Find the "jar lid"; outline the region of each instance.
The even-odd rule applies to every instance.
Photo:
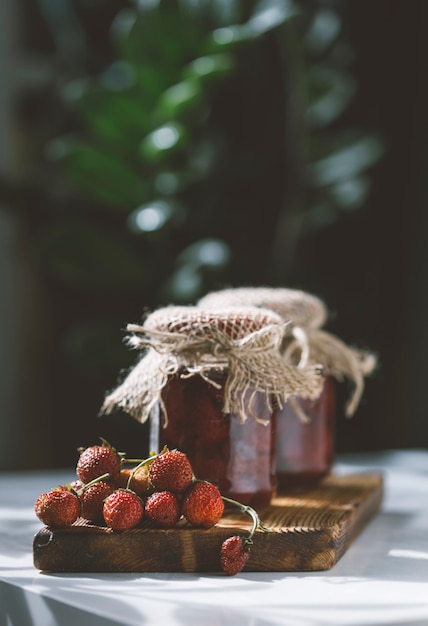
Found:
[[[294,325],[306,328],[319,328],[325,324],[328,314],[325,304],[317,297],[303,291],[285,288],[263,287],[241,287],[226,289],[209,293],[198,301],[198,306],[207,309],[214,309],[233,306],[253,306],[271,310],[279,315],[285,321],[291,321]]]
[[[340,382],[347,378],[355,387],[345,409],[347,415],[352,416],[360,401],[364,388],[364,378],[374,372],[377,360],[374,354],[367,351],[348,346],[338,338],[322,329],[327,319],[328,312],[326,307],[320,299],[303,291],[285,288],[263,287],[238,287],[212,292],[200,299],[197,305],[206,309],[216,309],[224,306],[249,305],[271,310],[284,320],[292,322],[291,332],[285,338],[282,354],[285,360],[291,363],[296,363],[300,366],[315,363],[322,365],[325,374],[333,377]]]
[[[170,306],[155,311],[147,317],[142,327],[147,332],[163,332],[202,338],[213,339],[220,332],[232,340],[238,340],[267,327],[273,327],[276,333],[278,328],[283,332],[285,322],[275,311],[249,306],[237,306],[225,307],[211,310],[200,307]]]

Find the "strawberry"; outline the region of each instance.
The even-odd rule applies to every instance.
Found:
[[[193,482],[193,472],[192,467],[186,455],[182,452],[175,449],[173,450],[168,450],[155,457],[150,466],[149,473],[150,481],[156,491],[169,491],[179,493],[183,492]]]
[[[108,472],[112,481],[118,481],[121,465],[121,460],[116,450],[109,445],[106,441],[102,440],[102,445],[97,445],[86,448],[81,453],[77,465],[76,470],[78,478],[85,484]]]
[[[146,516],[157,526],[163,528],[172,528],[177,524],[181,516],[181,511],[180,504],[176,495],[168,491],[159,491],[150,495],[146,502],[145,509]]]
[[[224,541],[221,547],[220,558],[221,567],[224,573],[231,576],[241,572],[248,560],[249,556],[248,550],[245,545],[241,537],[235,535],[230,537]]]
[[[121,469],[119,477],[116,483],[118,487],[127,488],[127,487],[136,493],[141,496],[148,496],[153,490],[149,478],[149,473],[146,466],[142,466],[135,471],[131,479],[131,475],[134,471],[134,469],[125,468]]]
[[[124,489],[117,489],[106,498],[103,507],[103,515],[106,525],[114,530],[119,531],[127,530],[137,526],[143,517],[144,513],[144,506],[143,502],[139,496],[130,490]]]
[[[184,495],[182,506],[182,512],[187,521],[194,526],[205,528],[209,528],[215,525],[220,519],[224,510],[224,503],[220,492],[216,486],[208,482],[195,482]]]
[[[70,488],[76,492],[79,492],[80,489],[84,487],[84,485],[82,481],[78,479],[76,479],[69,484]]]
[[[76,521],[80,514],[81,508],[81,504],[77,494],[65,486],[61,486],[46,493],[40,494],[36,500],[34,509],[37,516],[45,525],[55,528],[70,526]]]
[[[103,481],[99,481],[86,487],[84,485],[80,492],[80,497],[82,505],[81,517],[91,522],[95,523],[104,522],[103,511],[103,507],[104,501],[115,489],[109,484]]]

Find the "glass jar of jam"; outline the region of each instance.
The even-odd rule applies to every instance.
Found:
[[[295,369],[293,380],[289,381],[290,370],[280,352],[285,330],[283,319],[273,311],[255,307],[232,307],[216,310],[205,310],[200,307],[166,307],[149,314],[142,326],[128,325],[128,329],[135,333],[129,340],[133,346],[147,349],[145,354],[117,389],[107,397],[104,406],[106,413],[118,407],[142,421],[151,419],[150,448],[159,451],[165,446],[178,449],[187,454],[197,478],[210,481],[218,486],[222,494],[258,508],[269,503],[276,489],[275,407],[280,406],[299,389],[307,388],[309,397],[316,397],[321,390],[322,378],[317,368]]]
[[[275,414],[276,430],[276,466],[278,485],[279,490],[284,491],[291,486],[315,483],[330,472],[334,461],[335,443],[334,439],[335,425],[335,380],[331,377],[325,377],[323,389],[319,397],[314,400],[298,398],[292,403],[288,402]],[[297,414],[302,411],[302,415]]]
[[[278,354],[278,348],[282,340],[283,326],[281,318],[272,312],[253,308],[244,308],[205,312],[201,308],[176,307],[155,312],[146,320],[145,329],[150,333],[163,333],[177,337],[181,347],[181,356],[174,347],[170,355],[176,359],[176,371],[170,374],[162,390],[158,408],[158,420],[152,413],[151,442],[159,451],[164,446],[181,450],[188,456],[197,478],[210,481],[218,486],[223,495],[258,508],[267,505],[276,491],[275,434],[274,413],[270,396],[269,382],[272,376],[265,357],[260,361],[261,350]],[[265,367],[266,388],[252,377],[251,370]]]
[[[290,332],[284,335],[281,351],[284,360],[298,368],[305,364],[318,363],[323,367],[325,378],[321,393],[316,399],[305,399],[297,394],[275,413],[276,431],[276,458],[278,485],[282,490],[291,485],[312,483],[320,479],[331,471],[334,461],[335,443],[336,395],[336,382],[348,377],[355,385],[355,391],[346,410],[348,416],[354,412],[363,389],[363,377],[373,371],[374,361],[372,355],[350,348],[334,336],[321,329],[327,319],[327,309],[323,302],[317,297],[302,291],[283,288],[260,287],[252,288],[241,287],[228,289],[208,294],[199,301],[198,305],[207,308],[242,305],[260,307],[274,311],[289,325]]]

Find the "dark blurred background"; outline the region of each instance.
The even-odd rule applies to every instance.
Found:
[[[428,175],[427,74],[428,58],[424,0],[303,0],[1,0],[0,15],[0,470],[74,465],[77,446],[94,444],[101,435],[132,455],[144,454],[148,428],[123,415],[97,416],[105,394],[136,358],[123,343],[127,322],[139,322],[146,311],[168,303],[192,304],[208,291],[230,286],[269,285],[302,289],[323,298],[331,312],[326,328],[347,342],[376,352],[380,367],[367,382],[363,401],[351,421],[339,409],[336,438],[338,452],[428,446],[425,355],[428,351],[427,223]]]

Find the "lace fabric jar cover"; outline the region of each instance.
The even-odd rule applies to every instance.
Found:
[[[281,353],[285,362],[299,368],[312,363],[322,365],[324,374],[324,384],[318,397],[309,399],[296,395],[292,396],[286,404],[275,412],[276,432],[276,463],[278,484],[282,488],[295,484],[305,484],[316,481],[330,472],[334,461],[335,444],[336,396],[336,383],[348,379],[354,384],[354,390],[345,409],[346,415],[352,416],[359,403],[364,387],[364,377],[372,372],[376,362],[373,355],[346,345],[336,337],[321,329],[328,317],[328,311],[324,303],[317,297],[302,291],[284,288],[256,287],[230,288],[208,294],[197,304],[206,309],[228,306],[255,306],[274,311],[286,322],[290,322],[290,332],[285,334],[281,346]]]
[[[186,453],[192,465],[196,477],[216,484],[224,495],[256,507],[267,505],[275,492],[277,483],[275,453],[275,407],[284,405],[296,393],[308,399],[319,397],[323,382],[319,368],[311,365],[299,369],[286,363],[280,354],[286,326],[281,317],[272,311],[253,307],[242,307],[207,311],[200,307],[166,307],[149,314],[142,326],[128,325],[131,345],[146,351],[119,387],[106,398],[103,409],[107,413],[118,407],[142,421],[151,418],[151,445],[160,450],[165,444],[169,449],[177,448]]]

